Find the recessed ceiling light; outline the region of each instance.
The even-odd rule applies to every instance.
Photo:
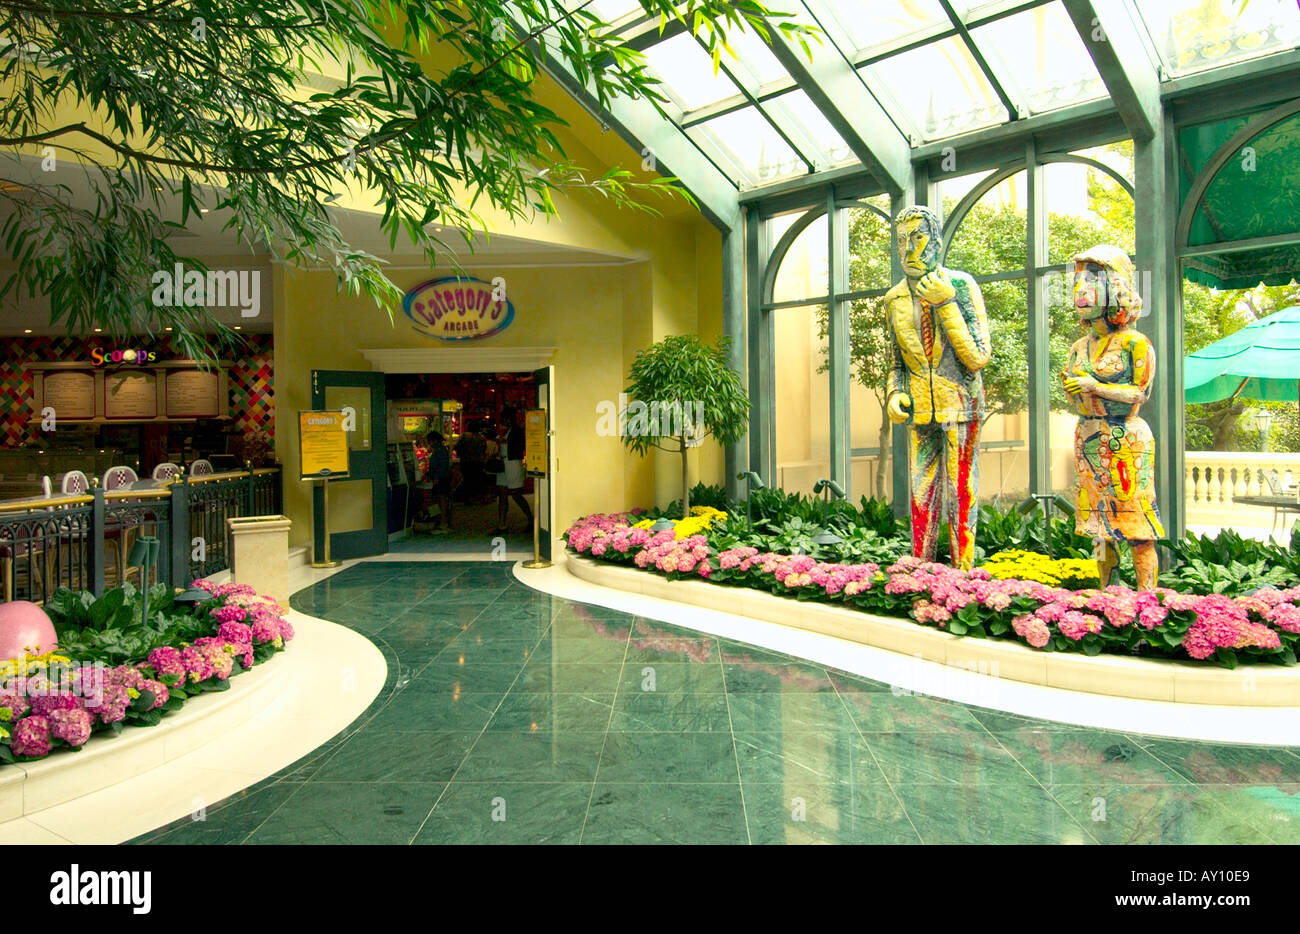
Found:
[[[168,332],[172,331],[172,327],[168,326],[163,329]]]
[[[98,327],[97,327],[93,329],[95,333],[100,333],[102,332],[102,328]]]
[[[33,333],[31,328],[27,328],[23,330],[25,334],[29,334]]]
[[[234,326],[234,330],[242,330],[242,326],[236,325]]]
[[[205,214],[209,213],[209,209],[204,208],[200,208],[200,212],[201,214]]]

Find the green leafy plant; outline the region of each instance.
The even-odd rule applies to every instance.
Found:
[[[202,273],[203,262],[175,252],[173,234],[212,212],[208,228],[226,229],[245,247],[265,248],[275,261],[332,269],[341,287],[390,309],[400,304],[401,290],[386,275],[382,259],[348,241],[335,208],[378,205],[375,223],[391,245],[408,238],[434,267],[455,259],[438,232],[446,228],[471,248],[490,211],[516,218],[557,214],[556,191],[587,191],[621,205],[651,211],[643,196],[683,194],[675,179],[646,176],[618,167],[596,174],[568,160],[555,131],[563,119],[537,100],[546,64],[564,66],[603,108],[614,98],[664,100],[642,56],[585,4],[557,0],[393,3],[361,0],[193,0],[182,5],[116,0],[51,0],[0,5],[0,69],[7,91],[0,103],[0,146],[15,158],[0,187],[5,212],[0,238],[13,264],[0,282],[0,297],[19,287],[49,296],[52,323],[88,334],[93,324],[122,335],[169,325],[177,348],[193,355],[213,352],[205,335],[217,322],[201,305],[155,306],[150,276],[177,263]],[[682,24],[720,58],[727,30],[745,28],[766,39],[775,31],[802,45],[818,32],[752,0],[641,0],[647,16]]]
[[[141,624],[141,595],[130,583],[107,590],[98,600],[90,593],[60,588],[44,606],[54,626],[61,653],[85,662],[101,661],[110,665],[122,664],[142,657],[155,647],[182,642],[190,642],[214,629],[207,612],[215,603],[206,602],[193,609],[175,605],[171,588],[157,583],[150,588],[147,620]]]
[[[1173,558],[1171,569],[1160,573],[1158,583],[1186,593],[1238,596],[1262,587],[1286,588],[1300,584],[1300,535],[1293,533],[1289,548],[1245,538],[1232,529],[1222,529],[1216,536],[1190,534],[1180,540],[1162,540],[1161,545],[1168,549]]]
[[[639,352],[632,363],[625,392],[629,400],[626,424],[619,427],[625,446],[641,456],[656,448],[680,454],[682,482],[682,517],[689,516],[691,503],[688,475],[688,451],[710,434],[721,444],[731,444],[744,436],[748,422],[749,401],[740,376],[727,365],[728,338],[722,338],[717,346],[709,346],[693,335],[670,336]]]

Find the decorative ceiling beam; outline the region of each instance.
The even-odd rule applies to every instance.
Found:
[[[659,174],[675,177],[696,200],[702,214],[722,231],[732,230],[741,220],[737,188],[709,157],[650,100],[619,97],[612,100],[607,107],[601,107],[593,90],[579,81],[565,63],[557,48],[541,46],[544,40],[530,39],[529,46],[538,57],[542,69],[605,126],[612,129],[638,153],[651,153]],[[529,35],[529,29],[516,20],[513,25],[521,39]]]
[[[829,16],[816,16],[815,0],[807,1],[825,36],[821,44],[812,41],[812,58],[774,27],[770,30],[772,51],[852,151],[891,194],[900,194],[907,186],[911,171],[909,142],[854,68],[842,50],[843,36],[838,44]],[[773,12],[802,13],[800,0],[768,0],[767,5]]]
[[[1162,121],[1159,77],[1124,0],[1063,0],[1063,4],[1134,140],[1144,142],[1151,140]]]

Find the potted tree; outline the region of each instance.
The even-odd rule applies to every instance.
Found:
[[[749,403],[740,375],[728,367],[725,359],[730,338],[722,338],[716,346],[707,345],[692,335],[669,336],[637,354],[631,366],[625,394],[627,404],[621,418],[620,433],[627,448],[643,456],[652,448],[680,453],[681,463],[683,517],[690,516],[687,450],[698,445],[710,434],[722,445],[739,441],[746,433]]]

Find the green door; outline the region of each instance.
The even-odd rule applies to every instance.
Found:
[[[388,549],[387,519],[386,414],[385,374],[372,372],[312,370],[312,408],[319,410],[344,411],[349,441],[349,474],[347,479],[328,481],[330,545],[330,558],[339,560],[385,553]],[[313,496],[314,555],[324,554],[324,494],[322,484],[316,483]]]
[[[548,426],[548,462],[546,476],[534,478],[535,504],[539,527],[539,553],[541,558],[548,561],[552,559],[552,538],[554,530],[555,484],[555,474],[558,461],[555,455],[554,440],[554,366],[548,365],[533,372],[537,394],[535,407],[547,410]]]

